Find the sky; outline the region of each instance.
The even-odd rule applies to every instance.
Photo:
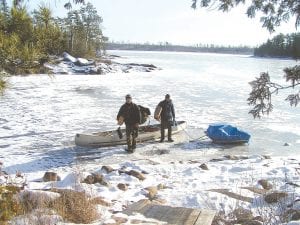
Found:
[[[103,18],[103,22],[102,26],[104,35],[108,37],[110,41],[120,42],[141,43],[155,43],[168,42],[172,44],[189,45],[203,44],[226,45],[236,46],[243,45],[255,47],[265,42],[269,38],[279,33],[288,33],[297,32],[294,25],[295,19],[278,27],[275,33],[270,34],[262,25],[259,21],[259,17],[252,19],[248,18],[246,14],[246,6],[240,6],[227,13],[220,12],[215,9],[207,9],[201,8],[195,10],[191,8],[191,0],[86,0],[94,5],[97,9],[99,15]],[[50,4],[53,12],[56,16],[65,16],[67,12],[62,5],[68,0],[44,1],[35,0],[30,2],[30,8],[34,8],[38,5],[42,3]]]

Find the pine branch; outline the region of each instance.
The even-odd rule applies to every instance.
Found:
[[[297,72],[300,67],[297,66],[292,68],[285,68],[286,75],[285,76],[288,83],[289,80],[292,84],[291,85],[283,86],[276,83],[270,81],[269,74],[264,72],[260,74],[260,76],[253,81],[249,83],[252,88],[252,90],[247,100],[249,105],[255,106],[249,112],[249,114],[252,114],[254,118],[259,118],[266,113],[268,115],[273,109],[272,99],[272,95],[277,94],[282,90],[289,89],[294,89],[300,84],[300,80]],[[290,94],[285,100],[289,102],[291,106],[297,106],[300,101],[300,91],[295,94]]]

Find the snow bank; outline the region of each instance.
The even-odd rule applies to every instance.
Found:
[[[299,197],[299,188],[300,183],[299,170],[300,157],[289,158],[285,157],[276,157],[272,158],[265,156],[254,155],[249,157],[245,156],[241,157],[237,156],[225,157],[221,157],[209,160],[198,158],[192,160],[163,162],[159,161],[159,156],[151,160],[124,161],[119,163],[108,165],[114,169],[108,173],[101,169],[101,165],[97,164],[92,165],[90,164],[75,173],[69,170],[60,173],[63,180],[51,183],[37,182],[28,177],[28,188],[40,189],[52,187],[67,189],[75,189],[84,192],[93,197],[101,197],[112,205],[109,207],[102,207],[101,210],[106,216],[101,219],[109,219],[114,215],[110,212],[120,212],[126,208],[130,204],[149,197],[149,187],[156,187],[157,191],[154,195],[153,201],[159,202],[170,206],[206,209],[210,209],[227,213],[231,213],[237,206],[252,210],[255,215],[259,215],[263,209],[271,214],[273,212],[266,210],[271,207],[263,199],[263,195],[259,194],[250,190],[250,188],[264,190],[258,181],[264,179],[272,184],[272,190],[282,191],[288,194],[287,204],[290,204]],[[86,184],[81,182],[86,176],[93,173],[101,173],[108,184],[104,186],[100,184]],[[141,180],[125,172],[132,170],[143,173],[146,178],[145,180]],[[236,199],[230,195],[226,195],[230,192],[251,199],[251,202]],[[118,184],[125,184],[128,188],[124,190],[118,188]],[[207,167],[201,167],[204,162]],[[219,191],[225,188],[225,192]],[[298,223],[292,222],[288,224],[296,224]],[[266,189],[264,193],[269,193]],[[294,204],[296,208],[298,204]],[[155,164],[152,163],[156,160]]]

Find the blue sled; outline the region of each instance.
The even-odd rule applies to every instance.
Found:
[[[249,134],[243,131],[237,129],[237,128],[230,125],[222,124],[216,124],[212,125],[209,125],[208,130],[207,128],[206,134],[214,143],[221,144],[241,144],[248,143],[250,138]]]

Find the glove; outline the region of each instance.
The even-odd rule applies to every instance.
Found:
[[[121,117],[117,118],[117,124],[121,126],[124,122],[124,117],[123,116],[119,116]]]
[[[123,134],[120,127],[117,129],[117,131],[118,135],[121,140],[123,138]]]
[[[173,120],[173,125],[176,126],[177,124],[176,120],[175,119],[174,117]]]

